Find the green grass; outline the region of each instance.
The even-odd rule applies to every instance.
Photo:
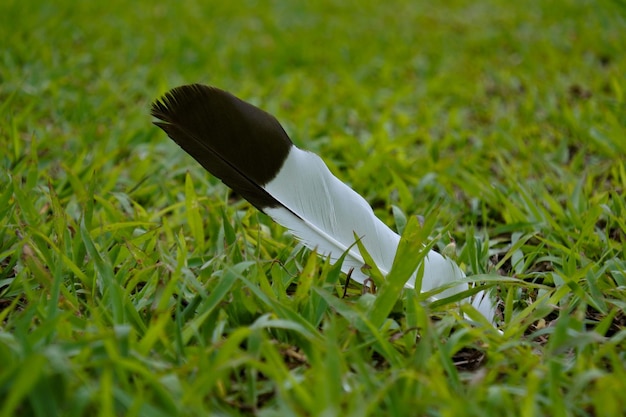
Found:
[[[585,416],[623,415],[626,410],[626,93],[626,4],[622,1],[511,2],[507,1],[387,2],[186,2],[184,6],[157,2],[95,2],[3,0],[0,9],[0,416],[402,415]],[[321,154],[335,174],[368,199],[384,222],[399,230],[417,213],[429,219],[425,231],[407,223],[407,252],[398,263],[398,273],[413,262],[425,234],[439,251],[455,240],[458,260],[469,276],[498,292],[502,335],[485,324],[473,326],[461,317],[477,313],[450,300],[428,305],[425,296],[383,285],[377,298],[352,285],[343,299],[344,274],[304,249],[285,231],[209,176],[150,122],[149,103],[172,87],[193,81],[217,85],[277,115],[298,146]]]

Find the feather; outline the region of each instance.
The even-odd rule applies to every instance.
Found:
[[[154,123],[211,173],[246,199],[254,206],[291,231],[305,246],[334,261],[347,252],[341,271],[353,270],[351,278],[362,284],[367,277],[360,269],[366,263],[354,243],[354,233],[358,236],[381,272],[385,275],[390,271],[400,237],[376,217],[372,209],[365,199],[333,175],[323,161],[316,154],[296,148],[275,117],[219,89],[193,83],[173,89],[152,105],[152,115],[160,120]],[[429,291],[451,282],[462,280],[466,276],[453,261],[431,250],[425,259],[421,291]],[[494,308],[489,297],[479,292],[473,304],[488,320],[493,321]],[[442,298],[468,289],[468,285],[462,282],[441,292]],[[406,287],[414,288],[415,274],[407,282]]]

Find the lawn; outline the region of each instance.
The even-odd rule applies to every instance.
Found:
[[[516,2],[502,0],[434,2],[245,1],[133,2],[2,0],[0,8],[0,416],[298,416],[302,415],[349,416],[610,416],[626,414],[626,6],[623,0]],[[297,146],[321,155],[334,174],[366,198],[382,221],[401,233],[416,215],[424,216],[427,243],[455,258],[473,283],[498,295],[498,330],[453,298],[433,303],[414,291],[395,292],[385,308],[344,276],[337,266],[305,249],[290,234],[208,174],[151,122],[150,103],[175,86],[196,82],[219,86],[277,116]],[[410,252],[396,262],[410,262]]]

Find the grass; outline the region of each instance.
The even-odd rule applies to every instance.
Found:
[[[149,2],[43,2],[6,0],[0,4],[0,143],[0,416],[398,415],[591,416],[624,415],[626,385],[626,104],[626,9],[622,1],[566,1],[533,3],[497,1],[408,2],[192,2],[179,5]],[[426,230],[416,230],[412,219],[406,227],[407,247],[418,250],[425,233],[437,249],[452,252],[470,277],[498,291],[501,335],[486,324],[471,326],[453,300],[428,305],[424,296],[384,285],[378,298],[351,285],[342,298],[345,277],[337,268],[300,247],[292,237],[208,175],[149,122],[149,103],[173,86],[194,81],[217,85],[275,114],[298,145],[322,155],[335,174],[367,198],[387,225],[402,230],[415,213],[428,218]],[[397,264],[399,270],[415,261],[409,249]]]

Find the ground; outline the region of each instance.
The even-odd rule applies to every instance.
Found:
[[[4,0],[0,6],[0,318],[0,416],[401,415],[621,416],[626,410],[626,318],[626,105],[626,4],[621,0],[532,2],[485,1],[297,2],[93,2]],[[291,235],[210,176],[151,123],[149,104],[170,88],[195,81],[221,87],[275,114],[298,147],[319,153],[337,176],[365,197],[385,223],[401,233],[417,214],[426,218],[425,240],[455,258],[473,282],[498,294],[498,331],[452,298],[433,304],[415,292],[384,289],[363,296],[359,285],[349,284],[337,268],[298,245]]]

